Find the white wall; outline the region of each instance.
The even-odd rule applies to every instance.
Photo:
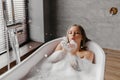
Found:
[[[30,21],[30,38],[35,41],[42,42],[46,41],[44,39],[44,25],[43,12],[43,0],[29,0],[29,7]]]

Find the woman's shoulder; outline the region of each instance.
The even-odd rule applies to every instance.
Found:
[[[82,50],[77,53],[86,54],[93,54],[93,52],[89,50]]]
[[[86,55],[84,56],[90,57],[94,57],[94,53],[93,52],[89,50],[86,50],[82,52]]]
[[[89,50],[84,50],[83,52],[90,55],[93,55],[93,52]]]
[[[80,55],[78,56],[83,57],[91,61],[92,63],[94,58],[94,53],[92,51],[88,50],[81,50],[83,51],[79,51],[77,55]]]
[[[83,56],[88,55],[92,55],[93,53],[91,51],[87,50],[81,50],[77,52],[77,55],[82,55]]]

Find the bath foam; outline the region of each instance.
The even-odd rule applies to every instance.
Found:
[[[21,80],[96,80],[96,74],[98,74],[94,71],[96,71],[96,64],[94,64],[84,63],[84,66],[87,66],[87,70],[86,68],[83,68],[79,71],[74,69],[71,65],[71,61],[73,60],[73,63],[75,59],[71,59],[71,58],[75,58],[72,54],[71,56],[68,52],[65,56],[64,54],[64,58],[60,58],[62,59],[56,62],[55,63],[51,62],[50,61],[51,58],[49,57],[53,57],[57,59],[55,57],[57,57],[58,57],[57,54],[59,55],[60,57],[59,51],[58,53],[56,54],[53,53],[52,55],[38,63],[35,67],[33,67],[27,76],[23,79]],[[81,60],[84,61],[85,61],[85,59]]]

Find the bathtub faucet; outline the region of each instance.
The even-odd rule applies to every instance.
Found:
[[[10,41],[11,46],[16,57],[16,60],[17,64],[20,63],[20,53],[18,40],[17,35],[17,30],[15,29],[10,29],[8,30]]]

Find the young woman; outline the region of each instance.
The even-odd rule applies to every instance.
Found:
[[[88,40],[89,42],[89,39],[88,39],[84,30],[82,26],[80,25],[75,24],[73,25],[68,29],[67,34],[67,40],[69,41],[67,41],[69,48],[71,48],[73,49],[70,51],[72,55],[76,55],[80,57],[81,58],[85,58],[90,61],[93,62],[94,58],[94,54],[90,51],[87,50],[85,45]],[[57,51],[61,50],[65,52],[66,51],[64,47],[60,44],[59,43],[55,50],[56,51]],[[71,47],[74,47],[74,45],[70,43],[72,40],[75,41],[76,45],[77,43],[77,47],[74,49]]]

